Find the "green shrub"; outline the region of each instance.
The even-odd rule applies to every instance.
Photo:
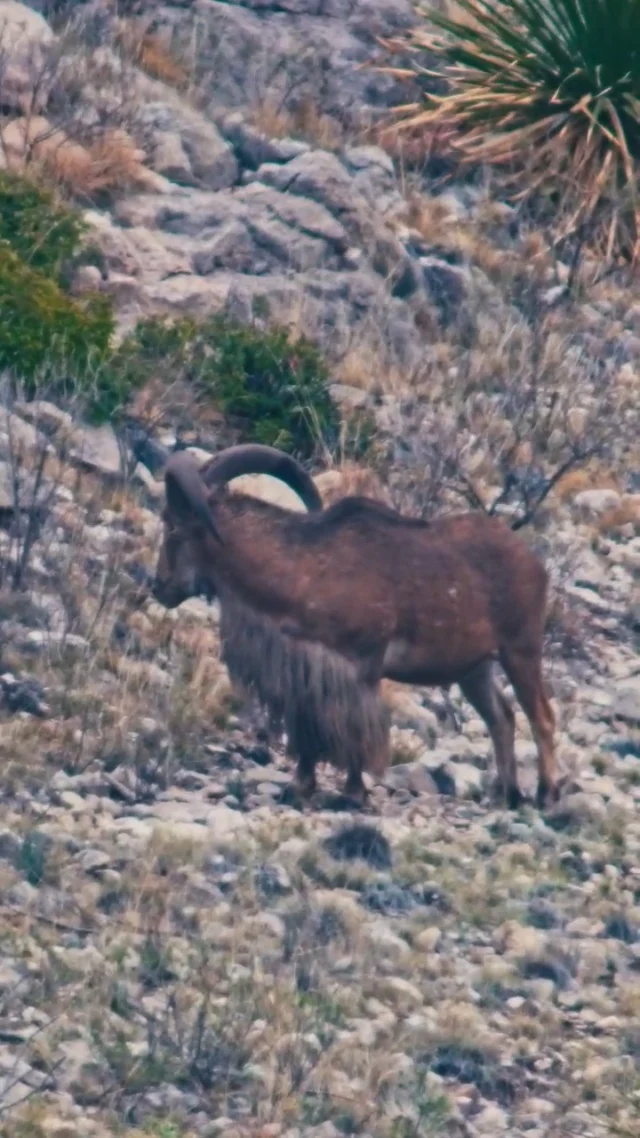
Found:
[[[186,381],[199,397],[210,400],[222,413],[236,420],[242,438],[266,443],[306,457],[313,453],[320,439],[330,446],[338,442],[339,414],[328,393],[328,370],[318,347],[303,337],[292,342],[285,328],[246,325],[220,314],[201,321],[145,319],[117,349],[113,345],[115,321],[111,299],[98,293],[79,299],[67,295],[68,282],[76,265],[95,259],[96,252],[87,242],[88,229],[79,213],[59,203],[53,194],[21,176],[0,171],[0,366],[25,384],[28,396],[45,387],[53,395],[82,396],[89,416],[98,421],[109,418],[126,404],[133,391],[152,378]]]
[[[178,377],[190,383],[201,396],[210,398],[223,413],[238,420],[242,437],[306,456],[312,453],[320,437],[329,444],[337,439],[339,424],[338,413],[329,395],[327,367],[318,348],[303,336],[292,343],[285,328],[276,327],[263,329],[256,324],[243,324],[224,315],[215,315],[201,322],[185,319],[173,322],[157,319],[142,320],[122,349],[127,355],[127,384],[138,386],[146,374],[172,380]]]
[[[66,262],[73,258],[80,248],[88,228],[79,213],[57,202],[54,195],[23,176],[0,170],[0,248],[6,243],[23,262],[48,277],[58,280]]]
[[[95,376],[95,368],[107,359],[114,327],[113,316],[108,298],[96,295],[81,303],[68,297],[53,280],[29,267],[10,248],[0,246],[0,369],[7,369],[26,383],[28,391],[39,378],[70,390],[88,388],[89,378]]]
[[[7,370],[23,383],[28,396],[43,388],[53,395],[82,396],[89,416],[100,421],[112,415],[130,396],[132,377],[125,368],[126,352],[113,352],[112,339],[116,324],[110,298],[97,294],[76,300],[67,294],[68,281],[77,265],[96,261],[98,251],[87,243],[88,228],[79,212],[59,203],[54,194],[25,177],[0,170],[0,370]]]
[[[414,55],[416,75],[425,85],[423,103],[401,108],[397,130],[423,133],[446,146],[463,164],[474,165],[487,162],[501,169],[514,197],[546,196],[560,213],[563,235],[579,232],[604,239],[605,252],[636,256],[639,237],[637,187],[640,146],[640,3],[636,0],[457,0],[458,17],[449,17],[430,8],[424,12],[424,25],[409,34],[409,46]],[[449,90],[443,97],[432,92],[434,54],[440,59]]]

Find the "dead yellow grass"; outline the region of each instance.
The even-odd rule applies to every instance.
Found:
[[[421,194],[414,193],[409,195],[407,202],[406,222],[422,236],[426,242],[441,245],[446,245],[457,251],[467,260],[480,265],[488,271],[495,271],[505,266],[505,251],[497,248],[495,244],[484,238],[477,225],[466,224],[454,213],[446,200]]]
[[[599,518],[597,523],[599,534],[608,535],[616,533],[629,524],[633,526],[640,532],[640,494],[637,495],[629,495],[623,499],[620,505],[604,512]]]
[[[43,116],[28,116],[0,124],[1,153],[7,168],[21,172],[27,168],[50,184],[56,185],[75,196],[91,197],[100,192],[138,188],[152,188],[153,173],[144,166],[145,155],[126,131],[114,128],[108,129],[99,137],[86,146],[72,139]]]
[[[362,142],[381,147],[388,155],[402,167],[406,166],[417,168],[424,166],[433,154],[437,152],[439,144],[439,132],[435,130],[431,132],[421,130],[413,132],[408,130],[401,133],[390,127],[376,124],[363,134]]]
[[[125,131],[113,129],[107,132],[87,148],[71,143],[52,149],[44,158],[43,167],[46,174],[54,181],[59,182],[74,194],[92,196],[98,192],[127,189],[145,185],[149,180],[149,173],[143,165],[145,153],[137,148],[129,135]]]
[[[582,468],[571,470],[558,481],[554,490],[555,495],[562,503],[570,501],[580,492],[591,489],[606,489],[619,490],[619,484],[613,475],[597,461],[592,461]]]
[[[189,77],[185,67],[173,54],[169,48],[155,35],[150,34],[143,37],[138,51],[137,60],[138,64],[147,74],[179,89],[185,86],[188,82]]]
[[[370,345],[364,343],[351,348],[340,361],[335,370],[335,377],[338,382],[367,392],[380,391],[387,393],[398,393],[411,387],[406,372],[397,367],[387,367],[381,370],[379,352]]]
[[[316,476],[315,481],[322,498],[325,508],[345,496],[356,495],[370,497],[389,505],[393,505],[390,494],[376,473],[368,467],[364,467],[352,462],[346,461],[341,465]]]
[[[170,384],[163,376],[154,376],[132,396],[130,408],[132,416],[144,423],[147,428],[152,429],[162,424],[170,424],[174,430],[180,424],[190,424],[197,421],[201,427],[206,426],[221,429],[224,422],[224,415],[211,401],[200,397],[192,383],[178,379]]]
[[[253,107],[251,113],[251,121],[256,128],[268,138],[300,137],[323,149],[330,150],[338,149],[344,140],[339,124],[331,117],[319,111],[317,106],[310,100],[306,100],[294,111],[288,111],[268,100]]]
[[[426,241],[435,245],[444,245],[457,252],[467,261],[480,267],[493,279],[521,271],[525,265],[529,274],[541,277],[552,265],[548,240],[538,231],[532,231],[524,236],[516,249],[511,250],[495,237],[495,228],[505,221],[496,203],[487,202],[476,211],[473,222],[464,222],[452,209],[447,200],[413,192],[407,196],[406,223],[418,232]]]
[[[189,81],[188,70],[171,45],[165,42],[160,36],[138,22],[122,19],[119,23],[117,41],[120,47],[135,65],[151,77],[179,90],[187,86]]]

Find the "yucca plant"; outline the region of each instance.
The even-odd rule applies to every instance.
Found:
[[[387,69],[420,81],[424,100],[398,108],[393,130],[430,133],[465,165],[487,163],[502,171],[511,196],[546,198],[555,205],[563,236],[580,231],[603,240],[607,255],[620,253],[636,259],[640,237],[637,186],[640,151],[640,0],[456,0],[455,14],[420,9],[425,22],[411,33],[406,45],[416,61],[409,69]],[[436,96],[426,88],[436,77],[447,81],[447,92]],[[426,53],[442,62],[438,71],[420,64]]]

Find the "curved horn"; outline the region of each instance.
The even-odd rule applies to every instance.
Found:
[[[323,507],[322,498],[313,480],[301,464],[291,456],[274,448],[260,444],[242,444],[225,449],[206,463],[200,470],[200,478],[210,487],[228,482],[237,477],[246,474],[268,474],[287,484],[298,496],[309,511],[320,511]]]
[[[202,478],[197,464],[192,455],[185,451],[178,451],[171,456],[165,468],[165,488],[168,507],[180,517],[193,516],[219,540],[221,539],[212,518],[208,500],[207,487]]]

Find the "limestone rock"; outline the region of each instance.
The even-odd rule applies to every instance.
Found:
[[[107,476],[118,477],[123,474],[123,455],[112,427],[107,424],[99,427],[91,427],[87,426],[75,428],[70,435],[68,453],[70,458],[79,465]]]
[[[640,676],[622,682],[615,688],[613,707],[614,714],[631,723],[640,724]]]
[[[231,147],[222,137],[212,121],[183,103],[164,103],[160,101],[150,101],[140,110],[140,121],[151,137],[153,149],[152,162],[156,171],[182,185],[199,185],[215,191],[235,184],[238,173],[238,164]]]
[[[1,86],[1,101],[4,107],[30,114],[39,113],[46,105],[49,94],[50,84],[45,81],[46,54],[54,39],[53,32],[44,17],[25,4],[12,0],[0,0],[0,40],[3,59]]]
[[[621,498],[618,492],[612,489],[605,488],[584,490],[575,495],[574,502],[577,508],[587,516],[596,517],[609,510],[618,508],[621,503]]]

